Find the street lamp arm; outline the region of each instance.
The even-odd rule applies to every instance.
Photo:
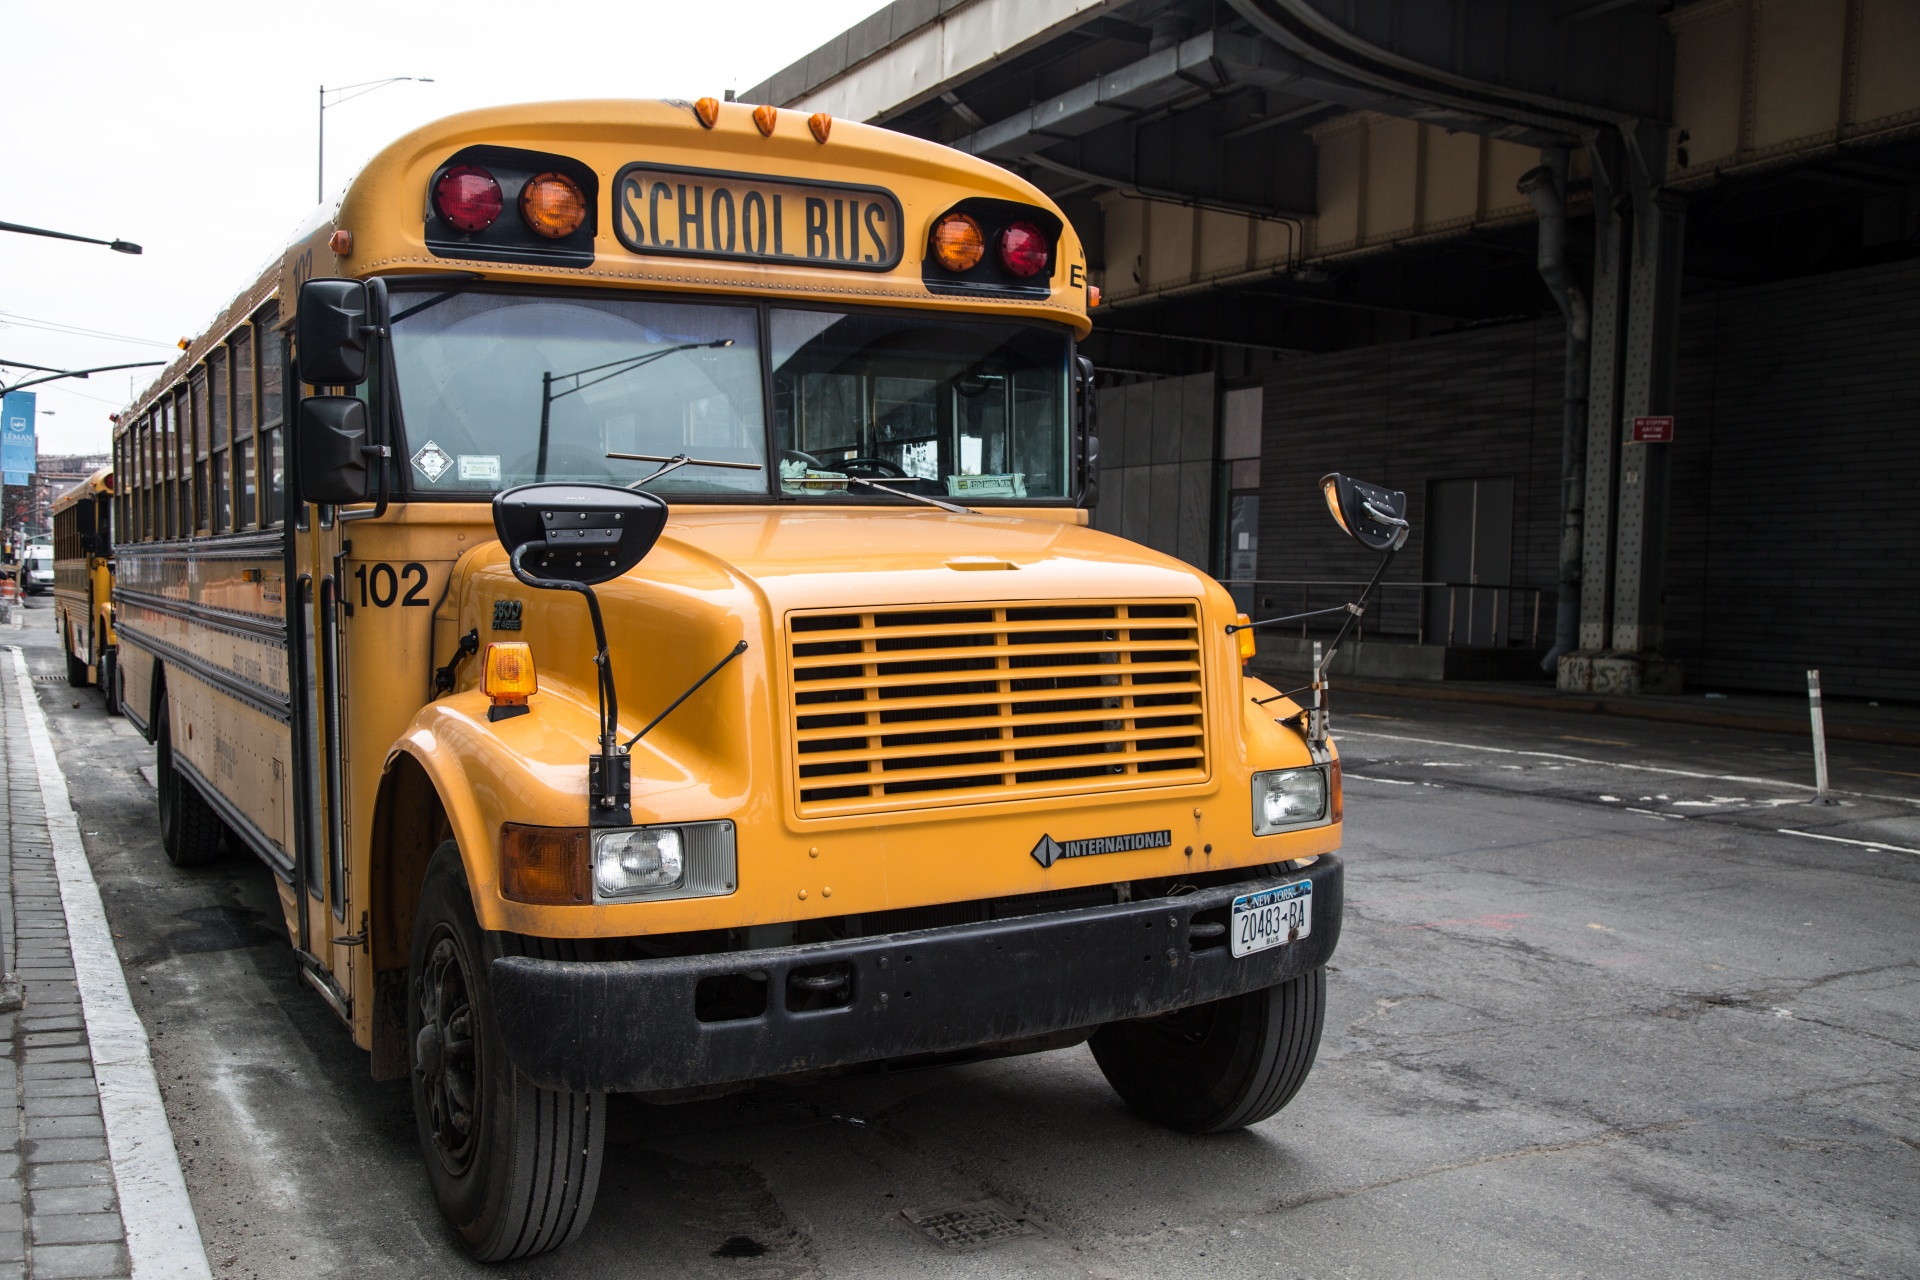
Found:
[[[26,379],[3,389],[9,392],[23,389],[27,387],[69,378],[85,378],[94,373],[165,365],[167,361],[147,361],[94,367],[80,370],[58,371],[49,372],[39,377]]]
[[[106,246],[116,251],[135,255],[143,253],[141,246],[118,239],[106,240],[8,222],[0,221],[0,231],[12,232]]]

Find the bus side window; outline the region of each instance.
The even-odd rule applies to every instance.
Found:
[[[254,316],[257,351],[258,402],[260,427],[258,452],[259,482],[262,498],[261,527],[279,527],[285,516],[284,477],[284,402],[282,384],[285,339],[278,327],[278,305],[270,303]]]
[[[236,531],[249,530],[258,526],[254,410],[255,405],[253,351],[251,332],[244,324],[229,339],[233,379],[232,430],[233,481],[235,516],[232,527]]]

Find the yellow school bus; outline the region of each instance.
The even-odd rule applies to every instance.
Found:
[[[60,496],[52,505],[54,569],[55,627],[65,653],[69,684],[80,688],[98,681],[106,697],[109,712],[114,709],[117,651],[112,619],[113,562],[112,539],[112,467],[104,467]]]
[[[472,111],[423,128],[388,146],[122,417],[115,439],[121,701],[156,745],[163,846],[179,865],[244,848],[273,869],[301,974],[349,1027],[378,1078],[410,1077],[426,1172],[439,1206],[477,1258],[525,1257],[575,1238],[594,1204],[609,1092],[672,1101],[748,1085],[1087,1043],[1116,1091],[1140,1113],[1187,1132],[1237,1128],[1271,1115],[1299,1089],[1314,1058],[1341,909],[1339,764],[1309,713],[1247,675],[1230,596],[1203,572],[1087,527],[1097,482],[1085,251],[1058,209],[1019,176],[938,145],[846,121],[705,100],[573,102]]]

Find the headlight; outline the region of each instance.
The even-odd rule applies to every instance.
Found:
[[[735,828],[731,821],[719,821],[594,831],[591,838],[593,898],[600,902],[730,895],[736,888]]]
[[[680,832],[673,827],[613,831],[597,834],[594,840],[594,877],[599,897],[616,897],[639,891],[666,889],[678,886],[684,875],[683,845]]]
[[[1317,825],[1326,821],[1328,809],[1328,788],[1325,770],[1320,765],[1292,769],[1257,773],[1252,776],[1253,826],[1255,835],[1265,835],[1281,830]]]

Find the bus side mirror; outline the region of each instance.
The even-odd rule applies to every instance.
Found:
[[[1097,506],[1099,498],[1099,441],[1097,433],[1097,394],[1092,360],[1077,355],[1074,359],[1075,428],[1080,476],[1080,496],[1077,505],[1089,510]]]
[[[535,483],[504,490],[492,500],[495,530],[514,563],[516,575],[531,585],[599,584],[621,576],[638,564],[658,541],[668,516],[668,504],[653,494],[615,486],[584,483]]]
[[[1339,473],[1330,473],[1321,479],[1321,488],[1331,514],[1343,531],[1369,549],[1378,551],[1397,550],[1406,542],[1410,527],[1405,515],[1407,506],[1406,494],[1356,480]]]
[[[356,386],[366,379],[368,362],[367,338],[372,327],[370,291],[363,281],[325,278],[309,280],[300,288],[295,327],[295,347],[300,379],[311,386]]]
[[[299,401],[295,443],[301,500],[308,503],[337,505],[367,501],[370,488],[369,458],[382,451],[369,443],[369,423],[365,404],[356,398],[341,396],[312,396]]]

